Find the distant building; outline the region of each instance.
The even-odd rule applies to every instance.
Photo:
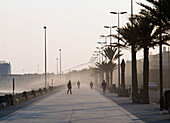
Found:
[[[125,74],[126,80],[127,83],[131,83],[132,81],[131,82],[132,76],[132,65],[131,67],[132,62],[128,60],[127,59],[125,68],[125,72],[126,76]],[[143,72],[143,59],[140,59],[136,61],[137,69],[137,73],[139,74]]]
[[[160,64],[159,58],[159,54],[155,54],[153,55],[149,55],[149,82],[153,82],[159,85],[159,71],[160,73],[159,68],[159,62]],[[169,84],[170,80],[170,51],[165,48],[167,47],[163,47],[162,58],[162,60],[163,64],[162,62],[163,74],[163,84],[164,88],[170,88],[170,82]],[[137,60],[137,69],[138,85],[140,87],[142,87],[143,83],[143,59],[139,59],[141,60]],[[126,61],[126,67],[125,71],[126,83],[131,83],[132,70],[131,66],[132,62],[130,61]]]
[[[162,57],[162,61],[163,75],[163,84],[164,88],[170,88],[170,83],[169,85],[170,79],[170,74],[169,76],[170,70],[170,51],[165,48],[167,47],[163,47]],[[149,77],[150,82],[156,82],[159,86],[159,79],[160,81],[159,75],[160,77],[159,72],[160,72],[159,69],[159,54],[154,54],[156,55],[151,55],[149,56],[150,62],[150,74],[149,72],[150,79]]]
[[[163,69],[169,69],[170,67],[170,51],[167,51],[165,46],[164,48],[163,46],[162,59],[163,64],[162,65]],[[155,54],[157,55],[149,55],[150,67],[150,69],[159,69],[159,54]]]
[[[4,61],[0,61],[0,76],[10,75],[11,73],[11,67],[10,63],[8,63]]]

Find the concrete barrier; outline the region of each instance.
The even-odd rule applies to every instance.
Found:
[[[43,89],[41,88],[37,90],[27,91],[29,92],[24,91],[23,93],[19,93],[15,94],[14,98],[14,102],[13,103],[13,98],[11,94],[7,94],[4,96],[0,96],[0,109],[2,109],[6,107],[8,107],[12,105],[16,105],[32,99],[38,97],[42,95],[44,95],[53,91],[55,91],[62,87],[66,86],[64,85],[61,85],[59,86],[52,87],[51,85],[49,88],[43,88]]]

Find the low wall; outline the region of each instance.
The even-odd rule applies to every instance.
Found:
[[[59,90],[59,88],[63,87],[66,85],[62,85],[58,86],[51,86],[48,88],[41,88],[37,90],[27,91],[25,91],[22,93],[15,94],[13,98],[12,94],[7,94],[4,96],[0,96],[0,109],[2,109],[6,107],[8,107],[19,104],[32,99],[46,94],[49,93]]]

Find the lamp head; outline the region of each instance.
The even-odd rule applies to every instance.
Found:
[[[111,28],[108,26],[104,26],[104,28]]]
[[[117,12],[110,12],[110,14],[117,14]]]
[[[126,14],[128,12],[122,12],[119,14]]]
[[[116,28],[118,26],[113,26],[110,28]]]
[[[100,35],[100,37],[106,37],[104,35]]]

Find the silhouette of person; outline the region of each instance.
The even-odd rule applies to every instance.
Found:
[[[102,84],[103,90],[104,95],[106,91],[106,87],[107,85],[105,81],[106,80],[103,80]]]
[[[78,80],[77,84],[79,90],[80,87],[80,82]]]
[[[93,82],[91,80],[90,85],[91,89],[93,89]]]
[[[72,89],[71,91],[72,88],[71,81],[70,79],[67,85],[68,90],[67,91],[67,95],[69,92],[69,90],[71,95],[72,93]]]

